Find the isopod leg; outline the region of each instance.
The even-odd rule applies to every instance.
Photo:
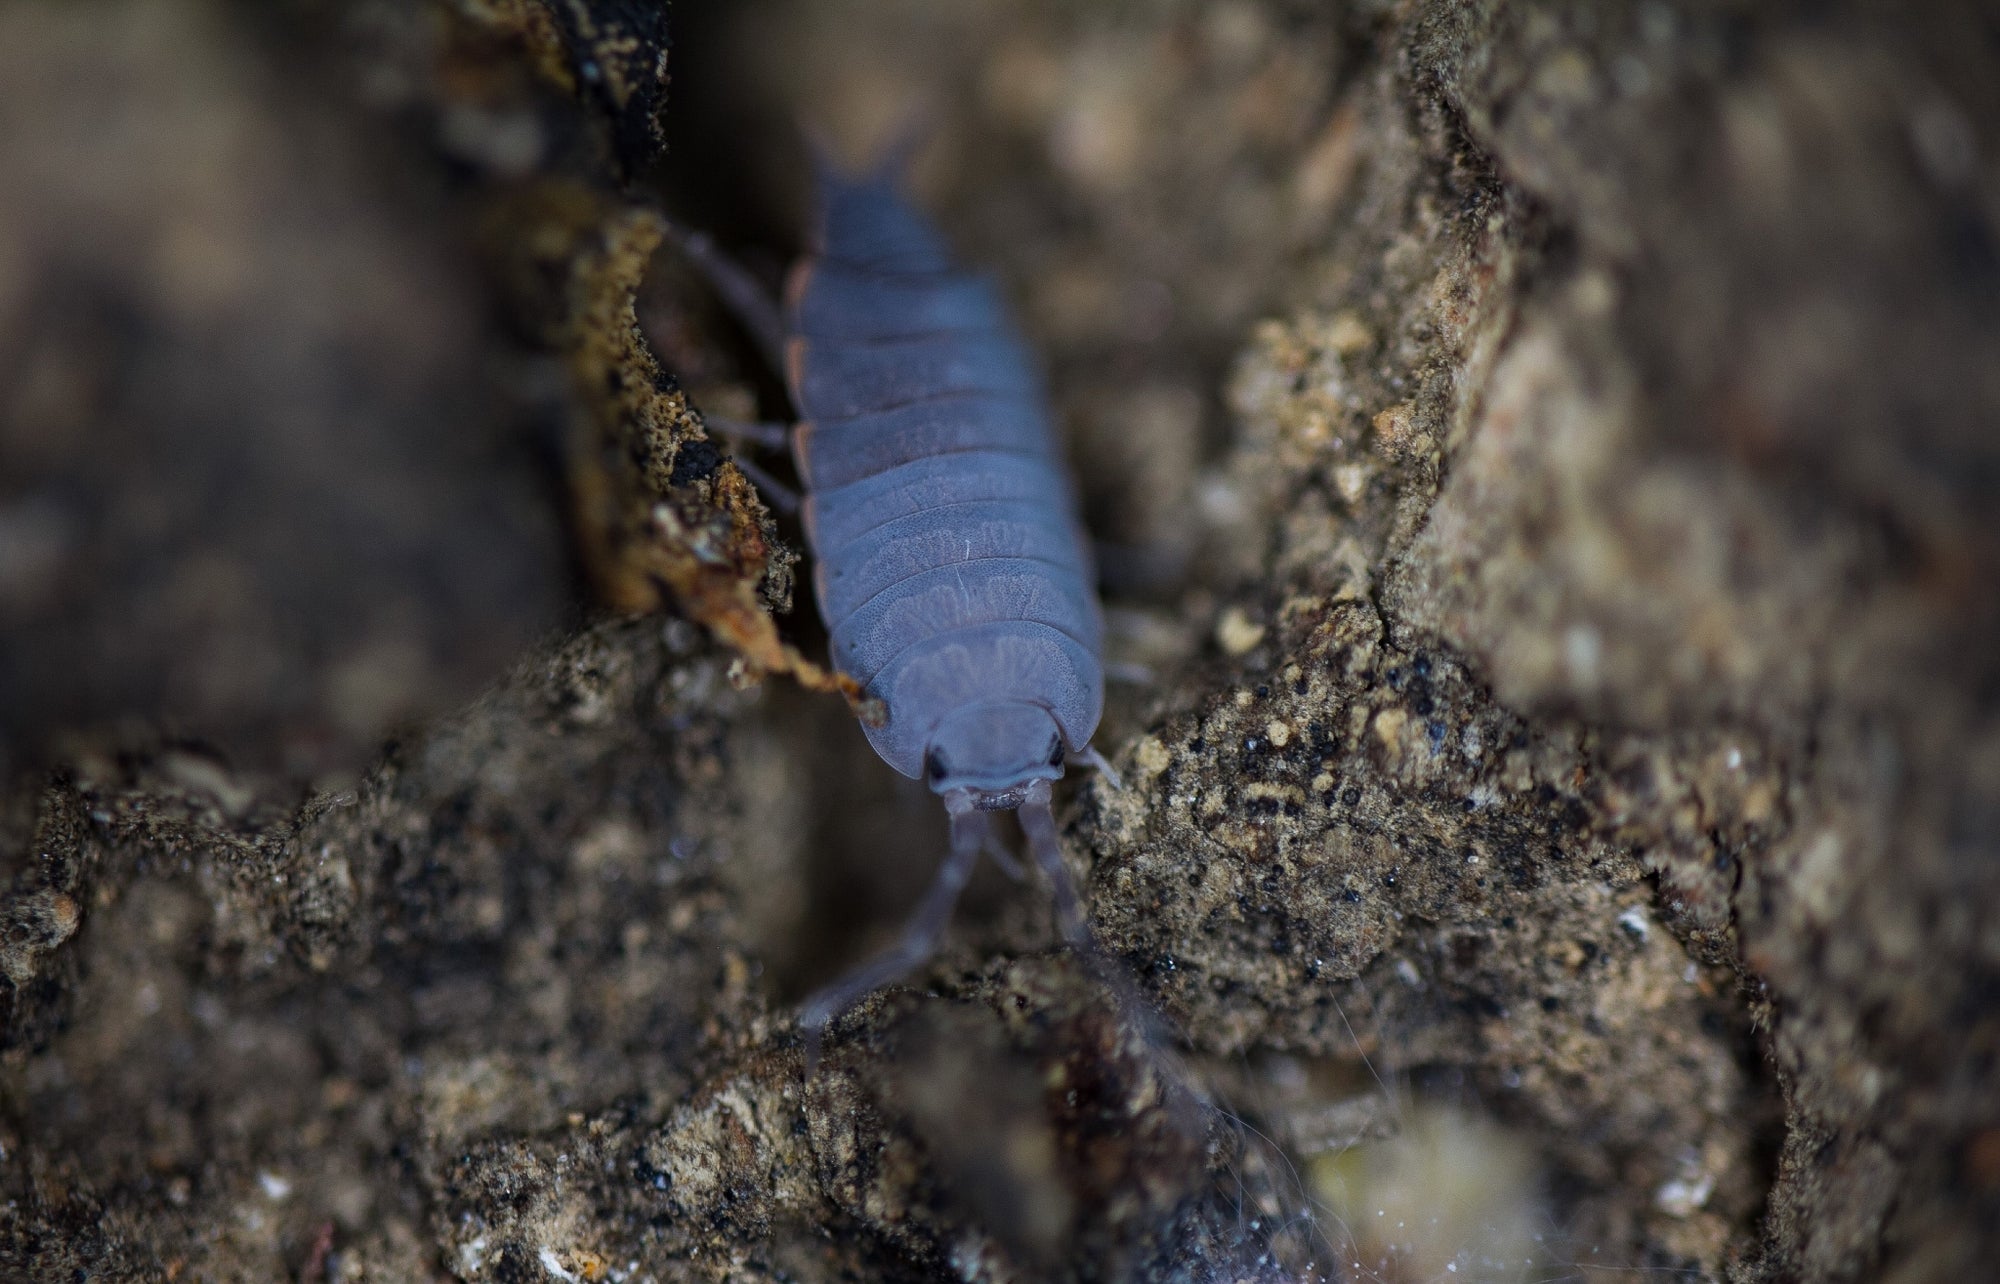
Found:
[[[768,451],[782,451],[789,448],[791,424],[771,421],[739,421],[704,413],[701,420],[706,429],[730,442],[734,447],[749,446]]]
[[[725,306],[748,331],[773,369],[784,370],[784,325],[778,304],[750,273],[719,250],[706,234],[673,228],[672,234],[682,251],[708,281]]]
[[[802,504],[802,497],[797,491],[776,478],[767,470],[753,461],[736,455],[733,460],[736,466],[756,487],[759,493],[771,506],[788,515],[797,514]]]
[[[909,920],[896,944],[807,999],[798,1018],[805,1040],[808,1077],[816,1067],[823,1030],[827,1023],[872,991],[905,975],[931,957],[986,843],[991,829],[985,816],[976,812],[953,816],[951,849],[928,892]]]
[[[1085,745],[1084,749],[1073,756],[1079,764],[1091,767],[1101,774],[1114,790],[1123,790],[1123,785],[1121,776],[1094,746]]]
[[[802,504],[802,497],[797,490],[776,479],[770,472],[754,461],[744,457],[744,447],[765,450],[783,450],[789,447],[791,426],[785,423],[735,420],[704,414],[701,419],[705,429],[726,441],[731,447],[736,465],[752,482],[771,505],[784,513],[795,514]]]

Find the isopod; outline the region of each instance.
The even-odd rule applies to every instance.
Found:
[[[833,1015],[929,958],[982,851],[1017,870],[991,826],[991,812],[1017,809],[1032,859],[1051,882],[1066,936],[1077,946],[1090,941],[1079,899],[1061,857],[1050,792],[1070,761],[1105,767],[1090,745],[1103,705],[1102,623],[1091,560],[1039,377],[990,279],[956,268],[939,231],[897,191],[898,157],[856,175],[819,160],[815,216],[805,256],[792,268],[781,306],[762,298],[753,282],[693,237],[686,243],[735,310],[781,362],[798,421],[785,431],[805,493],[800,516],[816,563],[812,579],[835,665],[886,708],[886,720],[863,728],[878,756],[903,775],[923,778],[945,803],[951,843],[934,883],[894,946],[807,1000],[799,1018],[811,1044]]]

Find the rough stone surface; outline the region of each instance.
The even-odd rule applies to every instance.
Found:
[[[13,7],[0,22],[0,150],[47,182],[1,196],[0,294],[0,697],[8,701],[0,852],[0,1275],[11,1279],[912,1281],[1686,1278],[1963,1280],[2000,1252],[2000,619],[2000,361],[2000,98],[1979,10],[1712,4],[931,4],[894,0],[675,8],[671,81],[658,6],[564,1],[186,4]],[[1150,1022],[1060,948],[1041,892],[982,878],[937,960],[839,1020],[810,1079],[789,1014],[796,998],[895,929],[942,840],[935,803],[872,761],[840,700],[752,673],[811,670],[770,621],[793,595],[786,537],[698,419],[779,414],[771,380],[669,250],[660,211],[762,211],[710,225],[763,271],[796,190],[790,112],[859,155],[917,103],[932,131],[912,180],[970,260],[993,266],[1048,364],[1109,580],[1114,690],[1101,742],[1124,777],[1070,788],[1064,834],[1106,951],[1163,1015]],[[551,631],[568,557],[618,615]]]

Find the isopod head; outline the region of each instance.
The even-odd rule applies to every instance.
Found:
[[[986,701],[963,706],[946,717],[933,731],[925,752],[925,779],[938,795],[968,797],[979,811],[1019,807],[1032,783],[1060,779],[1064,770],[1064,747],[1058,724],[1049,710],[1037,703]]]

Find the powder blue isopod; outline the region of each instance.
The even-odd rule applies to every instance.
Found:
[[[929,957],[981,852],[1017,870],[990,826],[990,812],[1017,808],[1031,853],[1053,885],[1066,934],[1078,945],[1089,942],[1080,904],[1060,854],[1049,797],[1068,760],[1105,765],[1089,746],[1103,703],[1102,626],[1093,569],[1039,378],[990,280],[955,269],[940,233],[899,195],[894,159],[861,176],[845,174],[822,161],[809,252],[791,272],[782,308],[773,308],[749,280],[694,237],[685,242],[732,305],[780,357],[799,420],[788,438],[805,492],[801,516],[815,559],[814,586],[836,666],[884,704],[887,720],[864,729],[877,754],[905,776],[922,777],[944,800],[951,823],[951,850],[896,946],[808,1000],[800,1019],[810,1042],[838,1011]]]

